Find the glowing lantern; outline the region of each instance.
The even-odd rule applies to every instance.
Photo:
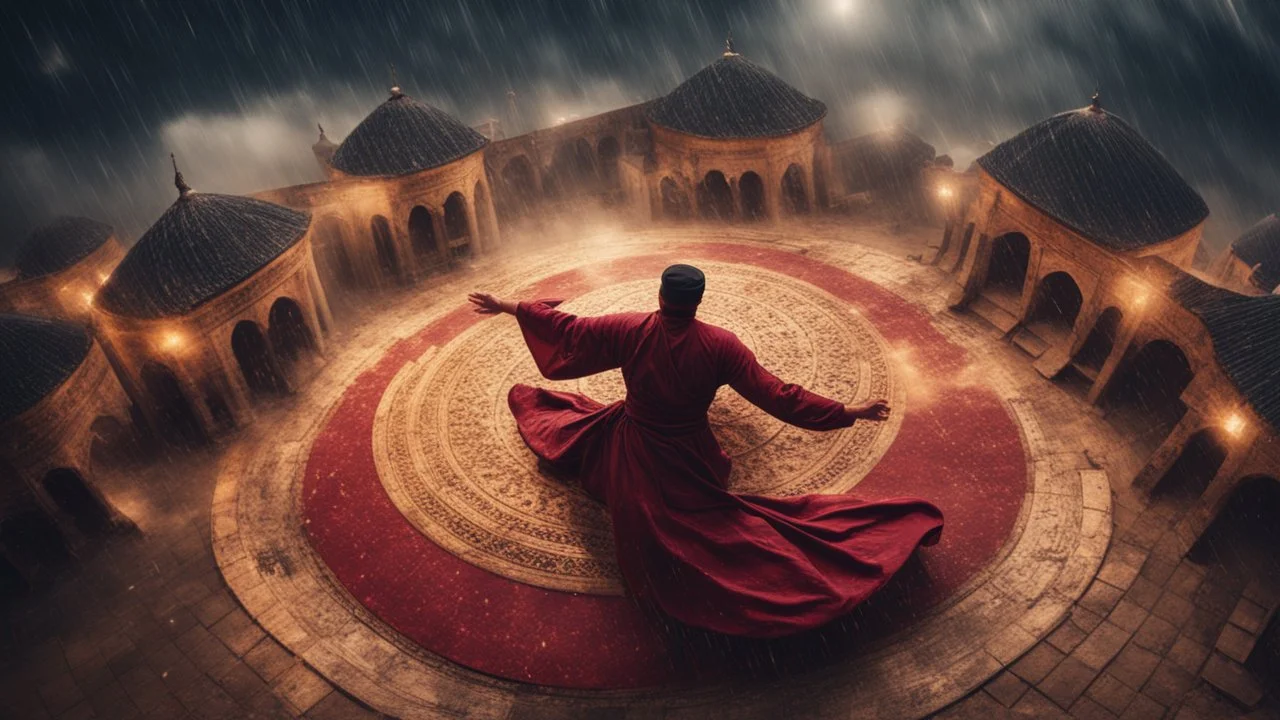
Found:
[[[954,191],[951,187],[946,185],[938,186],[937,192],[938,196],[944,200],[949,199],[954,195]]]
[[[1232,412],[1226,419],[1223,424],[1223,428],[1233,437],[1239,437],[1243,432],[1246,426],[1246,420],[1238,413]]]
[[[184,344],[184,339],[181,333],[174,331],[168,331],[163,336],[161,344],[164,348],[171,351],[175,351],[181,348]]]

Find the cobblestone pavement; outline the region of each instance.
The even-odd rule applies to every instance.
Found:
[[[5,610],[6,625],[0,640],[0,718],[273,718],[278,717],[357,718],[378,716],[342,693],[262,631],[237,603],[218,572],[211,546],[210,514],[215,468],[223,448],[218,446],[163,458],[142,468],[120,470],[108,491],[140,524],[140,536],[116,538],[88,554],[49,586],[17,600]],[[947,718],[1097,717],[1152,718],[1278,717],[1273,699],[1250,713],[1210,688],[1199,676],[1239,600],[1258,588],[1218,565],[1198,565],[1184,559],[1171,529],[1183,508],[1172,505],[1148,505],[1127,490],[1135,466],[1111,457],[1115,529],[1102,569],[1066,621],[981,688],[938,715]],[[925,236],[842,228],[838,239],[865,243],[904,256],[918,251]],[[1046,393],[1060,393],[1064,424],[1070,425],[1069,413],[1087,412],[1071,389],[1045,382]],[[285,399],[261,412],[257,428],[270,427],[273,416],[285,416],[295,400]],[[433,300],[432,289],[415,288],[397,306]],[[374,315],[370,305],[347,315],[346,322],[353,326]],[[822,704],[798,698],[798,718]],[[1013,349],[1001,348],[1011,362],[1026,362]],[[380,314],[396,302],[376,302]],[[818,230],[830,233],[830,221]]]

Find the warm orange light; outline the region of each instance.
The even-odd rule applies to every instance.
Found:
[[[94,292],[83,292],[82,296],[86,306],[92,306],[94,301]]]
[[[1133,306],[1137,308],[1141,308],[1145,306],[1150,298],[1150,290],[1145,284],[1138,280],[1130,277],[1126,279],[1126,291]]]
[[[947,199],[951,198],[954,194],[953,189],[947,185],[943,185],[938,187],[937,192],[938,196],[943,199]]]
[[[1226,419],[1223,424],[1223,428],[1234,437],[1239,437],[1243,432],[1246,426],[1246,420],[1238,413],[1232,412]]]
[[[103,272],[98,274],[99,285],[104,284],[109,278],[109,274]]]
[[[174,331],[170,331],[165,333],[162,339],[162,346],[169,350],[176,350],[182,347],[184,343],[184,339],[181,333]]]

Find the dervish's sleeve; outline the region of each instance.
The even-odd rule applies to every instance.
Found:
[[[540,300],[532,302],[520,302],[517,307],[516,317],[526,343],[542,375],[550,380],[565,380],[578,378],[617,368],[621,365],[626,332],[631,325],[624,316],[580,317],[554,309],[562,301],[556,300]]]
[[[753,353],[734,337],[726,346],[724,359],[728,385],[751,403],[776,418],[792,425],[811,430],[829,430],[852,426],[855,421],[843,404],[809,391],[797,384],[785,383],[759,364]]]

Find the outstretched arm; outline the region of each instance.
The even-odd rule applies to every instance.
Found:
[[[527,347],[544,377],[555,380],[573,379],[619,367],[624,350],[626,332],[629,325],[622,316],[579,317],[555,309],[560,300],[542,300],[518,303],[504,300],[486,293],[472,293],[468,299],[480,314],[511,314],[516,316]]]
[[[828,430],[851,426],[857,420],[882,421],[889,417],[889,406],[886,400],[879,400],[863,405],[848,406],[809,391],[798,385],[783,382],[758,363],[753,353],[741,346],[741,355],[733,364],[737,375],[730,380],[730,386],[750,402],[774,417],[793,425],[812,430]]]

